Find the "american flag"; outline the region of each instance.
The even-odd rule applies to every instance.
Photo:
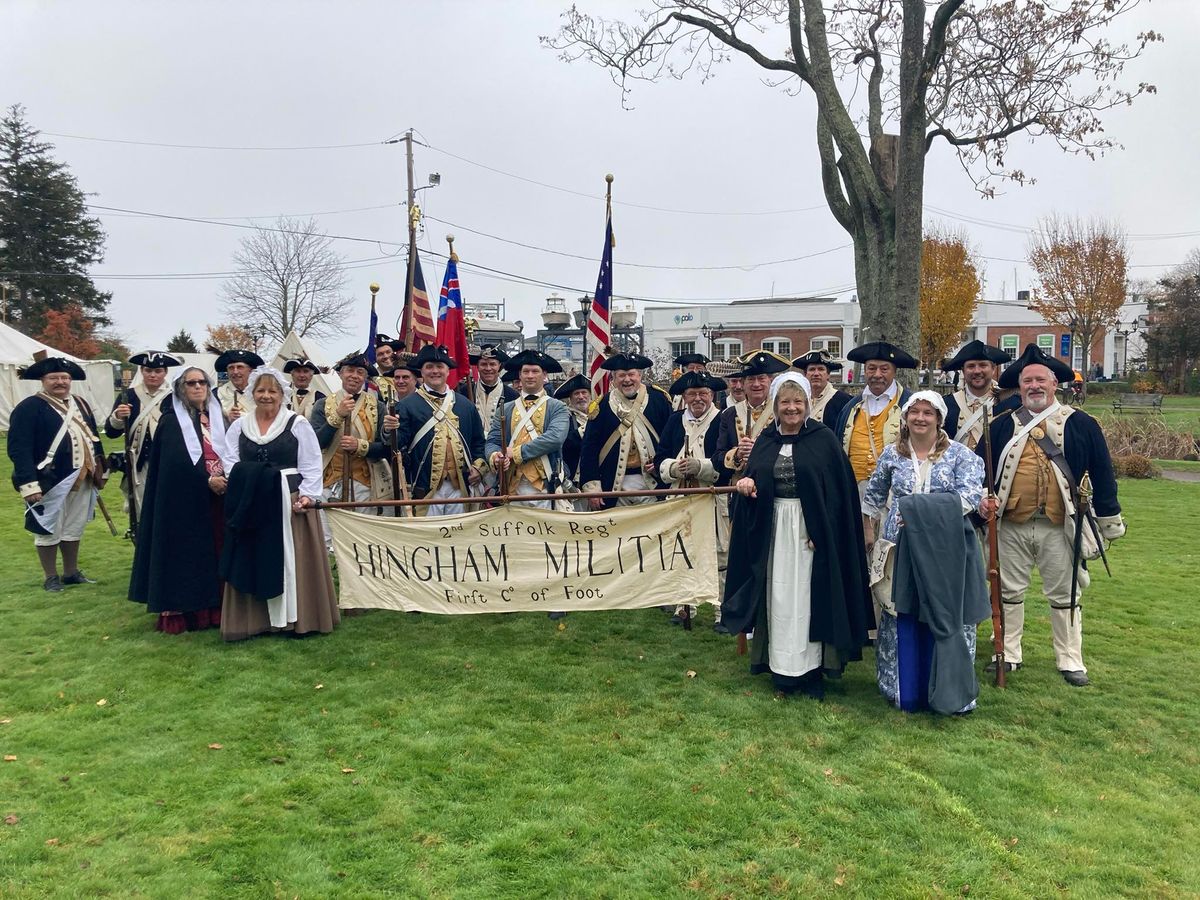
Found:
[[[417,249],[414,245],[410,250],[410,263],[414,271],[412,290],[411,294],[406,300],[400,333],[408,351],[415,354],[424,344],[435,343],[436,333],[430,310],[430,305]]]
[[[611,343],[610,311],[612,292],[612,251],[614,244],[611,220],[611,206],[606,215],[606,235],[596,288],[587,323],[586,341],[592,356],[589,373],[593,393],[601,397],[607,390],[608,372],[600,368],[606,358],[604,352]]]

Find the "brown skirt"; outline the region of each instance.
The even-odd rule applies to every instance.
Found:
[[[297,621],[282,628],[271,627],[266,602],[239,591],[229,584],[225,583],[221,617],[221,636],[226,641],[234,641],[269,632],[290,632],[301,635],[312,632],[329,633],[341,621],[319,516],[314,512],[291,515],[295,557],[297,592]]]

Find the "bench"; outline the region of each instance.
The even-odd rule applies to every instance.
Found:
[[[1113,410],[1118,412],[1127,410],[1132,411],[1157,411],[1161,412],[1163,399],[1163,395],[1155,393],[1121,393],[1113,401]]]

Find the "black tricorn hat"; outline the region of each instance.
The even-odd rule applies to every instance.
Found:
[[[760,349],[742,358],[743,370],[736,374],[742,377],[749,377],[755,375],[773,375],[786,371],[790,366],[790,362],[772,352]]]
[[[133,355],[129,359],[130,364],[148,368],[167,368],[180,366],[184,361],[163,351],[151,351],[147,350]]]
[[[871,360],[878,360],[891,363],[898,368],[916,369],[919,365],[918,361],[908,353],[892,344],[885,341],[877,341],[867,343],[853,349],[846,355],[851,362],[865,363]]]
[[[471,364],[476,365],[482,359],[495,359],[503,366],[507,364],[510,358],[507,354],[493,345],[482,345],[479,349],[479,353],[469,353],[469,360]]]
[[[376,333],[374,340],[374,346],[377,347],[387,344],[390,346],[393,340],[389,335],[382,333]]]
[[[218,356],[214,364],[216,372],[225,372],[230,363],[244,363],[253,369],[265,365],[263,360],[256,352],[240,349],[231,349],[225,351]]]
[[[601,366],[602,370],[611,371],[642,369],[648,369],[653,366],[653,362],[645,356],[632,352],[630,353],[620,353],[610,356]]]
[[[283,368],[283,372],[286,374],[298,369],[307,369],[311,371],[315,374],[320,374],[321,370],[319,366],[311,360],[306,358],[295,358],[287,361]]]
[[[951,358],[945,361],[941,367],[942,371],[947,372],[961,370],[966,362],[976,360],[986,361],[995,364],[1005,364],[1011,361],[1004,351],[978,340],[973,340],[965,345]]]
[[[1000,376],[998,380],[999,387],[1003,389],[1016,389],[1019,384],[1019,377],[1024,368],[1030,365],[1038,364],[1048,367],[1055,376],[1059,383],[1073,381],[1074,373],[1070,366],[1039,349],[1035,343],[1028,343],[1021,356],[1016,359]]]
[[[404,350],[397,350],[394,360],[394,367],[393,372],[402,368],[407,370],[419,376],[421,371],[419,366],[415,364],[416,354],[410,353]]]
[[[413,362],[418,371],[425,363],[442,363],[453,369],[458,368],[457,363],[450,355],[448,349],[443,345],[425,344],[417,354]]]
[[[705,372],[686,372],[670,386],[669,393],[673,396],[681,396],[686,390],[696,388],[708,388],[715,393],[727,388],[726,382],[722,379]]]
[[[591,384],[587,377],[582,374],[577,374],[566,381],[554,391],[554,398],[565,401],[568,400],[573,393],[578,390],[591,390]]]
[[[522,367],[526,365],[540,366],[546,374],[560,373],[563,371],[559,361],[548,355],[533,349],[525,349],[514,355],[507,358],[504,364],[505,369],[519,374]]]
[[[54,373],[65,372],[69,374],[72,379],[77,381],[87,379],[84,370],[76,363],[63,357],[53,357],[47,356],[18,371],[19,378],[23,380],[40,380],[43,376]]]
[[[692,364],[702,364],[707,365],[711,360],[703,354],[696,352],[686,353],[680,355],[674,359],[674,365],[681,366],[686,366]]]
[[[510,369],[504,369],[501,375],[501,382],[505,384],[510,384],[516,381],[519,376],[519,369]]]
[[[827,350],[813,350],[792,360],[792,366],[803,370],[812,365],[821,365],[831,372],[843,370],[842,363],[837,360]]]
[[[371,362],[363,352],[354,352],[339,360],[333,367],[335,371],[340,371],[344,367],[356,367],[365,369],[368,376],[373,377],[378,376],[378,370]]]

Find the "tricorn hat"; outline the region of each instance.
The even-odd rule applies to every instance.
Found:
[[[477,365],[481,359],[496,359],[502,366],[506,365],[510,357],[501,350],[493,345],[482,345],[479,349],[479,353],[469,353],[469,360],[472,365]]]
[[[963,346],[955,356],[945,361],[941,367],[942,371],[947,372],[961,370],[966,362],[976,360],[986,361],[995,364],[1005,364],[1011,361],[1004,351],[978,340],[972,340]]]
[[[695,352],[690,353],[685,353],[680,355],[674,359],[674,365],[682,367],[693,364],[700,364],[707,365],[711,360],[703,354]]]
[[[742,377],[748,377],[756,375],[774,375],[785,371],[791,366],[789,361],[770,351],[760,349],[742,357],[743,370],[736,374]]]
[[[335,371],[339,371],[345,367],[353,367],[362,368],[366,370],[368,376],[373,377],[378,376],[378,370],[367,357],[364,352],[358,351],[347,355],[337,362],[333,367]]]
[[[858,363],[865,363],[871,360],[876,360],[891,363],[898,368],[916,369],[919,365],[918,361],[908,353],[892,344],[885,341],[877,341],[864,344],[851,350],[846,356],[850,361]]]
[[[217,372],[225,372],[231,363],[244,363],[252,369],[264,366],[264,361],[256,352],[240,349],[229,349],[220,354],[215,361],[214,367]]]
[[[681,396],[687,389],[702,388],[708,388],[715,393],[725,389],[727,385],[725,381],[706,372],[686,372],[669,387],[669,393],[673,396]]]
[[[511,357],[507,357],[503,364],[505,369],[519,374],[522,367],[526,365],[540,366],[546,374],[559,373],[563,371],[560,363],[555,358],[533,349],[525,349]]]
[[[457,363],[450,355],[447,347],[443,345],[425,344],[417,354],[413,363],[418,369],[427,363],[442,363],[453,369],[458,368]]]
[[[405,350],[397,350],[394,360],[394,371],[403,368],[419,376],[421,371],[419,366],[415,364],[416,354],[410,353]]]
[[[841,362],[837,361],[827,350],[813,350],[792,360],[793,367],[803,370],[812,365],[823,365],[829,372],[841,371],[843,367]]]
[[[393,340],[389,335],[382,333],[376,333],[374,340],[374,346],[379,347],[386,344],[390,345]]]
[[[646,357],[631,351],[630,353],[618,353],[611,356],[601,365],[602,370],[613,371],[641,369],[650,369],[654,363]]]
[[[154,351],[146,350],[129,357],[129,363],[146,368],[168,368],[183,365],[183,360],[162,351]]]
[[[1033,343],[1028,343],[1021,356],[1016,359],[999,377],[998,384],[1001,389],[1014,389],[1018,387],[1020,373],[1029,365],[1039,364],[1048,367],[1055,376],[1059,383],[1073,381],[1074,373],[1069,365],[1047,354]]]
[[[296,358],[286,361],[282,371],[286,374],[298,369],[307,369],[316,374],[320,374],[321,370],[319,366],[311,360],[306,358]]]
[[[557,399],[567,401],[576,390],[591,390],[591,384],[587,377],[582,374],[577,374],[566,381],[555,390],[553,396]]]
[[[19,378],[23,380],[40,380],[43,376],[54,373],[67,372],[73,380],[86,380],[85,371],[76,363],[63,357],[55,357],[47,356],[18,371]]]

